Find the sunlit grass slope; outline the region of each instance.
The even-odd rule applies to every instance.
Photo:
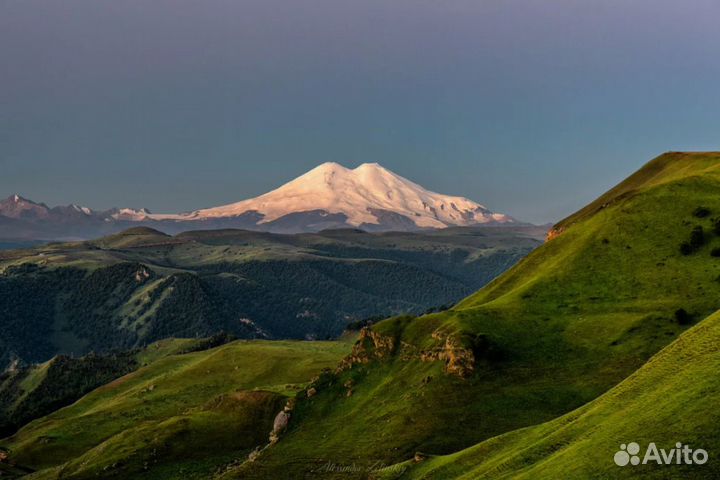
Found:
[[[138,479],[205,479],[226,464],[246,455],[252,448],[265,444],[275,416],[291,396],[323,368],[333,366],[348,351],[348,344],[339,342],[296,342],[238,341],[211,350],[163,357],[90,393],[71,406],[31,423],[10,438],[0,441],[0,446],[10,449],[12,459],[16,464],[39,471],[26,478],[39,479],[129,478]],[[158,348],[174,348],[175,342]]]
[[[633,478],[656,479],[712,479],[720,477],[720,466],[716,457],[720,447],[720,433],[716,427],[720,422],[720,375],[720,314],[716,313],[694,327],[664,349],[630,377],[596,400],[551,422],[505,434],[454,454],[429,459],[420,463],[407,462],[377,476],[386,479],[554,479]],[[674,448],[677,442],[709,452],[709,461],[703,465],[659,465],[652,463],[620,467],[614,463],[613,458],[620,445],[635,442],[641,445],[641,459],[650,441],[666,451]]]
[[[283,439],[254,462],[240,466],[223,478],[263,478],[281,471],[293,474],[343,478],[365,478],[375,466],[410,459],[417,450],[430,454],[449,454],[505,432],[551,420],[591,401],[633,373],[652,356],[691,326],[720,308],[720,259],[710,255],[720,244],[714,221],[720,217],[720,153],[685,154],[671,153],[653,160],[628,181],[564,224],[563,231],[501,277],[447,312],[416,318],[403,317],[384,321],[372,328],[376,334],[392,340],[393,350],[381,359],[358,365],[331,379],[319,389],[319,393],[298,406],[298,420]],[[421,361],[422,353],[449,349],[453,355],[471,352],[475,370],[464,378],[443,373],[443,361]],[[693,229],[703,227],[702,241],[693,240]],[[681,253],[681,244],[693,242],[692,252]],[[345,386],[350,379],[352,392]]]
[[[96,388],[165,356],[206,350],[226,343],[232,339],[223,333],[209,338],[190,338],[186,339],[170,338],[153,343],[144,348],[101,355],[93,353],[81,357],[57,356],[43,363],[27,365],[15,362],[7,369],[0,373],[0,438],[14,434],[17,430],[32,420],[42,417],[70,404]]]

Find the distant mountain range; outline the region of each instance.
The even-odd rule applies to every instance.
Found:
[[[135,218],[147,210],[118,209],[114,208],[109,210],[99,211],[73,204],[66,206],[50,207],[43,203],[39,203],[15,194],[0,202],[0,242],[12,240],[75,240],[92,238],[117,231],[135,223],[126,219]]]
[[[116,208],[100,211],[73,204],[51,208],[15,194],[0,202],[0,240],[35,239],[54,240],[87,239],[118,232],[133,226],[149,226],[171,234],[191,230],[233,228],[281,233],[316,232],[327,229],[352,227],[368,231],[411,231],[459,226],[511,224],[517,221],[506,215],[492,212],[483,206],[466,198],[435,193],[392,172],[375,163],[365,163],[354,169],[348,169],[336,163],[325,163],[271,192],[254,198],[227,205],[178,214],[154,214],[146,209]]]

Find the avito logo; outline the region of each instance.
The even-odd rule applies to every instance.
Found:
[[[659,465],[691,465],[695,464],[700,465],[705,464],[708,460],[709,456],[707,451],[702,449],[691,449],[689,445],[684,445],[680,442],[676,443],[675,447],[667,451],[664,449],[659,449],[655,443],[649,443],[642,460],[639,455],[641,448],[639,444],[635,442],[620,445],[620,450],[615,453],[614,460],[617,465],[623,467],[629,465],[635,466],[641,464],[650,464],[655,463]]]

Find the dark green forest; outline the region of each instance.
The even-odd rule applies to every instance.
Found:
[[[370,234],[354,231],[338,231],[309,235],[278,235],[239,231],[193,232],[170,237],[145,227],[91,242],[47,245],[30,250],[3,252],[0,256],[0,327],[5,333],[0,339],[0,366],[18,358],[25,362],[43,362],[57,354],[74,355],[140,347],[166,337],[200,338],[226,331],[240,338],[330,339],[339,336],[348,324],[368,318],[404,314],[419,314],[465,297],[510,267],[540,242],[522,229],[459,229],[455,232],[406,234]]]

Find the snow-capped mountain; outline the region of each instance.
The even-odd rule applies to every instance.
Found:
[[[128,220],[136,221],[147,218],[148,211],[143,209],[138,210],[128,209],[113,209],[105,211],[95,211],[89,208],[75,204],[64,206],[49,207],[45,204],[32,201],[17,194],[13,194],[0,202],[0,239],[68,240],[86,239],[120,230],[129,226],[123,221]]]
[[[234,228],[281,233],[315,232],[335,228],[358,228],[369,231],[410,231],[429,228],[514,223],[514,219],[506,215],[492,212],[483,206],[466,198],[435,193],[374,163],[365,163],[351,170],[336,163],[325,163],[272,191],[254,198],[227,205],[179,214],[153,214],[147,209],[120,208],[98,211],[73,204],[51,208],[15,194],[0,202],[0,238],[67,239],[88,239],[120,231],[133,226],[148,226],[173,234],[188,230]]]
[[[44,204],[34,202],[22,197],[18,194],[14,194],[0,202],[0,215],[10,218],[16,219],[23,218],[46,218],[50,216],[50,211],[51,209]]]
[[[200,222],[242,217],[248,220],[252,218],[258,229],[305,231],[331,226],[346,226],[374,230],[405,230],[513,222],[510,216],[491,212],[483,206],[466,198],[435,193],[388,170],[376,163],[365,163],[354,169],[349,169],[339,164],[330,162],[321,165],[276,189],[258,197],[231,204],[178,215],[148,215],[151,219],[159,221]]]
[[[110,213],[110,217],[116,220],[137,221],[144,221],[150,219],[151,213],[148,209],[144,208],[139,209],[125,208],[119,209],[113,209]]]

